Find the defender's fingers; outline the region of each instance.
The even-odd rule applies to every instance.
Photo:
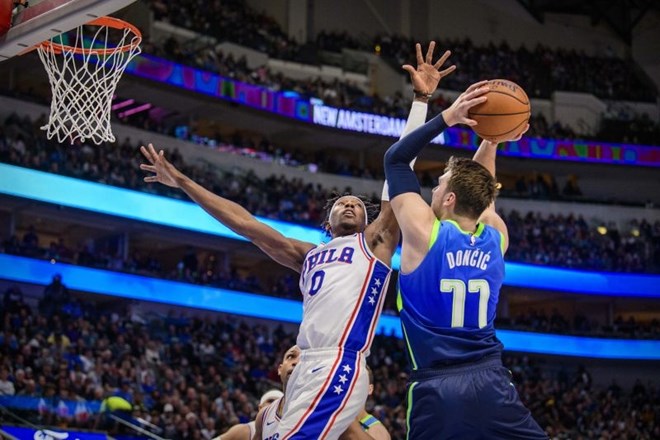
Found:
[[[142,145],[141,150],[143,154],[151,164],[155,163],[156,159],[156,155],[152,152],[153,148],[150,143],[149,145],[148,143],[149,147],[145,147],[143,146]]]
[[[439,69],[447,60],[451,54],[451,51],[447,50],[445,52],[439,60],[434,64],[434,68]]]
[[[421,44],[417,42],[415,47],[416,49],[416,54],[417,64],[420,65],[424,63],[424,60],[422,55]]]
[[[416,71],[416,69],[411,65],[407,65],[409,64],[401,66],[403,67],[401,68],[406,71],[410,74],[413,75]]]
[[[140,169],[151,172],[156,172],[156,167],[152,165],[144,164],[140,164]]]
[[[152,163],[156,162],[158,158],[158,154],[157,154],[155,149],[152,143],[149,143],[148,145],[148,149],[152,159]]]
[[[148,176],[143,179],[144,181],[149,183],[156,182],[158,181],[156,176]]]
[[[452,65],[452,66],[439,72],[441,77],[441,78],[450,74],[457,69],[455,65]]]
[[[142,146],[141,145],[140,150],[143,155],[147,160],[151,161],[151,157],[146,147]]]
[[[433,54],[435,46],[435,41],[431,41],[427,50],[426,59],[426,63],[429,64],[433,64],[432,60],[433,58]]]

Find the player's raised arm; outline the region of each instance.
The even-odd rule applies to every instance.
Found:
[[[406,260],[419,263],[427,251],[429,239],[436,216],[431,208],[422,198],[420,192],[420,186],[416,176],[407,164],[433,139],[448,127],[461,123],[472,126],[477,122],[468,118],[468,110],[474,106],[486,101],[484,94],[489,90],[483,87],[487,81],[482,81],[471,86],[446,110],[391,146],[386,153],[384,161],[386,178],[389,184],[389,191],[392,208],[402,232],[404,241],[402,265],[402,270],[406,270]]]
[[[260,408],[258,413],[255,419],[255,431],[253,435],[251,440],[262,440],[263,424],[265,413],[269,405],[266,405]]]
[[[239,424],[233,426],[223,434],[213,439],[214,440],[243,440],[249,437],[250,430],[247,424]]]
[[[481,143],[473,158],[473,160],[479,163],[487,169],[494,178],[496,175],[496,153],[498,144],[484,139]],[[487,224],[496,228],[503,235],[502,250],[504,253],[508,247],[509,240],[508,235],[508,230],[505,223],[495,209],[495,202],[493,202],[484,212],[479,219],[479,222]],[[504,142],[513,142],[518,140],[528,131],[529,125],[527,124],[521,132],[513,136]]]
[[[213,217],[236,233],[248,239],[275,261],[300,273],[305,254],[315,245],[286,237],[276,230],[259,221],[243,207],[234,202],[216,195],[201,186],[186,176],[175,167],[165,158],[163,150],[157,152],[151,143],[147,147],[141,146],[141,151],[150,164],[140,164],[141,169],[155,174],[144,178],[144,182],[159,182],[168,186],[182,189],[187,195]]]
[[[417,43],[415,47],[416,52],[417,68],[407,64],[401,67],[409,73],[413,89],[414,97],[406,124],[401,135],[402,138],[425,123],[427,115],[429,99],[436,90],[441,79],[450,74],[457,68],[453,65],[440,71],[452,53],[448,50],[433,64],[433,55],[435,47],[435,41],[430,41],[425,57],[422,54],[421,44]],[[389,202],[389,190],[387,180],[384,184],[381,200],[381,209],[378,217],[366,231],[367,239],[379,257],[385,261],[389,261],[399,242],[399,228]],[[382,253],[378,253],[378,246],[374,246],[374,239],[386,245]],[[414,157],[410,162],[410,167],[414,167]]]
[[[358,420],[354,420],[349,426],[346,430],[339,438],[339,440],[373,440],[373,437],[368,433],[364,431]]]

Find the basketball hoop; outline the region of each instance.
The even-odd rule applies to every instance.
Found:
[[[111,103],[119,80],[129,62],[140,53],[141,32],[133,25],[122,20],[110,17],[101,17],[77,28],[69,34],[62,34],[44,42],[37,46],[39,56],[47,71],[53,95],[51,105],[49,121],[41,129],[46,131],[49,140],[56,136],[60,143],[68,139],[72,145],[77,138],[83,141],[89,140],[97,144],[116,141],[110,126]],[[70,39],[69,44],[64,43],[66,39]],[[95,31],[92,27],[99,27]]]

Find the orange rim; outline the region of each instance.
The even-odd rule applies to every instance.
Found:
[[[104,55],[108,55],[118,51],[125,52],[132,50],[141,43],[142,35],[139,29],[132,24],[117,18],[104,16],[106,17],[100,17],[84,25],[93,26],[104,26],[120,30],[129,29],[135,35],[129,44],[122,46],[102,49],[86,48],[82,48],[65,45],[48,40],[41,43],[37,46],[57,54],[64,52],[70,52],[81,55],[89,54]]]

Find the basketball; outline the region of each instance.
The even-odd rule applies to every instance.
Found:
[[[528,96],[520,86],[513,82],[503,79],[495,79],[488,82],[489,91],[485,95],[489,100],[472,108],[468,113],[469,117],[479,123],[472,128],[482,138],[492,142],[501,142],[516,135],[524,129],[530,117],[531,109]]]

